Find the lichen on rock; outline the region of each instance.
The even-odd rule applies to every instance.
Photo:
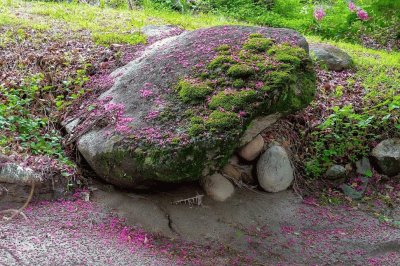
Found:
[[[78,148],[99,176],[112,183],[125,187],[135,187],[156,182],[178,182],[196,180],[211,174],[225,165],[240,143],[240,138],[253,119],[277,112],[287,114],[303,108],[312,100],[315,90],[315,77],[308,53],[308,46],[303,37],[291,30],[240,26],[227,26],[200,30],[186,33],[149,48],[144,57],[130,63],[125,73],[118,77],[113,87],[101,95],[99,99],[112,98],[111,102],[125,105],[124,119],[130,119],[131,132],[122,136],[110,126],[95,128],[78,139]],[[124,155],[114,157],[114,152]]]

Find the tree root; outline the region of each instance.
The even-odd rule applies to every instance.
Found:
[[[22,212],[28,205],[32,199],[34,192],[35,187],[35,183],[36,182],[32,181],[30,193],[27,199],[22,207],[18,209],[9,209],[1,211],[0,210],[0,215],[3,215],[0,222],[0,224],[2,223],[6,223],[10,221],[16,217],[16,216],[20,215],[26,220],[28,220],[27,216]],[[7,217],[5,214],[8,213],[12,213],[11,216]]]

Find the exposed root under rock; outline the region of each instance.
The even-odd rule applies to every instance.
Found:
[[[19,215],[21,215],[25,220],[29,220],[28,219],[24,213],[23,212],[23,211],[28,205],[32,199],[34,193],[35,187],[35,182],[33,181],[32,180],[30,193],[26,201],[21,208],[17,209],[9,209],[1,211],[0,210],[0,215],[2,215],[0,222],[1,223],[5,223],[10,221]],[[7,213],[11,213],[11,216],[7,217],[6,215]]]

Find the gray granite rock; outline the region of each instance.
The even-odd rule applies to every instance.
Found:
[[[317,62],[323,66],[326,66],[330,70],[339,71],[350,68],[352,64],[352,60],[350,56],[346,53],[337,47],[325,44],[310,44],[310,54],[314,56]]]
[[[260,158],[257,164],[257,177],[260,185],[265,191],[270,192],[277,192],[285,190],[289,187],[294,179],[294,172],[288,155],[286,151],[283,147],[277,145],[273,145],[268,149],[265,152]]]
[[[376,146],[373,150],[371,154],[379,169],[381,173],[385,174],[389,176],[393,176],[400,173],[400,139],[392,138],[394,139],[388,139],[383,141]]]

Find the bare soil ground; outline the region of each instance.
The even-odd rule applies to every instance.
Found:
[[[87,200],[88,191],[77,192],[70,200],[52,202],[44,201],[35,203],[25,211],[28,221],[21,218],[0,226],[0,265],[196,265],[374,265],[400,265],[400,231],[388,224],[380,222],[369,214],[356,208],[319,206],[312,198],[302,200],[291,191],[274,194],[257,192],[239,191],[227,202],[217,203],[205,197],[201,206],[175,205],[171,203],[177,200],[194,196],[202,190],[195,185],[184,185],[170,193],[165,191],[149,194],[140,194],[118,191],[109,186],[98,183],[92,186],[90,201]]]

